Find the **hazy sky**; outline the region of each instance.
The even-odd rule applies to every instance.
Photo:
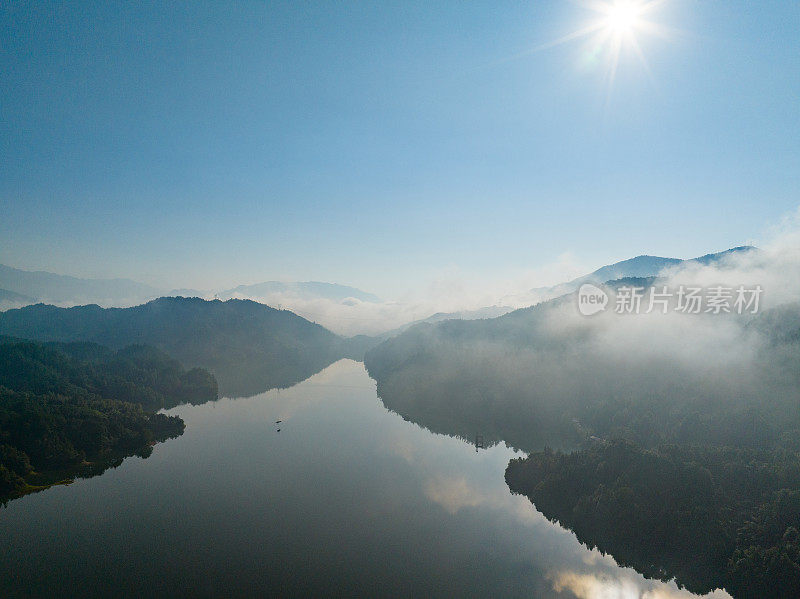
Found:
[[[388,296],[447,277],[493,280],[538,270],[555,262],[589,269],[642,253],[690,257],[752,241],[800,202],[800,1],[666,0],[647,15],[664,30],[633,32],[648,66],[644,67],[630,43],[623,46],[613,86],[609,84],[609,46],[584,37],[558,45],[547,45],[597,19],[597,14],[576,2],[493,2],[301,3],[33,3],[13,1],[0,4],[0,263],[82,276],[124,276],[169,287],[213,287],[275,279],[336,281]]]

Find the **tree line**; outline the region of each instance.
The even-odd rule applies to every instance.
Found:
[[[135,453],[147,456],[153,443],[181,434],[185,425],[179,417],[156,413],[159,409],[185,402],[199,402],[217,399],[217,385],[213,375],[202,369],[185,370],[178,362],[159,350],[148,346],[134,345],[115,351],[93,343],[41,343],[4,337],[0,339],[0,500],[6,500],[40,488],[51,482],[85,472],[96,472],[96,464],[119,456]]]

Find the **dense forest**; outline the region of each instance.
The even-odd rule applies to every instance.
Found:
[[[694,591],[708,591],[722,585],[736,597],[800,597],[800,512],[796,509],[800,491],[800,305],[789,304],[747,316],[629,319],[608,313],[593,319],[577,316],[573,298],[565,297],[492,319],[419,325],[367,352],[365,362],[385,405],[408,419],[439,432],[473,439],[476,433],[532,453],[529,459],[510,463],[506,478],[512,490],[525,494],[547,516],[574,530],[580,540],[653,577],[676,580]],[[646,287],[653,279],[634,281]]]
[[[0,313],[0,334],[46,341],[76,342],[81,341],[97,343],[117,350],[133,344],[146,344],[166,352],[186,366],[206,368],[216,376],[222,395],[235,396],[253,395],[270,388],[292,386],[341,358],[361,359],[365,351],[375,341],[366,337],[344,338],[287,310],[279,310],[250,300],[206,301],[198,298],[168,297],[130,308],[104,308],[94,305],[65,308],[39,304]]]
[[[702,593],[724,586],[734,597],[777,598],[800,597],[800,453],[789,449],[763,450],[713,446],[662,446],[649,451],[627,441],[595,442],[591,448],[569,454],[548,450],[510,461],[505,476],[511,490],[527,496],[545,516],[573,530],[581,541],[612,555],[621,565],[632,566],[650,578],[675,579],[690,590]]]
[[[51,483],[79,475],[96,474],[106,465],[118,463],[120,456],[133,454],[148,455],[153,443],[181,434],[185,425],[179,417],[155,413],[159,409],[185,402],[201,402],[217,399],[217,385],[213,376],[205,370],[195,368],[187,371],[174,359],[152,347],[134,345],[116,351],[91,343],[40,343],[5,337],[0,339],[0,500],[6,500],[44,487]]]

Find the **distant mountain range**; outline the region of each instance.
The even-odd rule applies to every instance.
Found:
[[[0,265],[0,289],[20,295],[31,301],[56,304],[75,304],[94,303],[106,305],[131,305],[154,298],[160,294],[160,290],[145,284],[127,279],[87,279],[55,274],[43,271],[27,271]]]
[[[436,322],[453,319],[467,320],[497,317],[512,310],[512,306],[530,305],[575,291],[581,284],[589,282],[598,284],[627,277],[649,277],[657,275],[666,268],[693,262],[703,264],[717,262],[732,254],[754,250],[749,246],[741,246],[722,252],[710,254],[690,260],[644,255],[605,266],[589,274],[555,286],[537,288],[520,296],[511,296],[501,299],[498,304],[480,309],[455,312],[439,312],[420,320],[404,323],[403,314],[410,320],[420,315],[404,311],[405,306],[384,302],[374,294],[349,286],[324,282],[290,282],[272,281],[238,286],[220,291],[188,289],[163,290],[128,279],[83,279],[40,271],[31,272],[0,265],[0,311],[36,303],[43,303],[64,306],[95,304],[104,307],[127,307],[140,305],[162,296],[196,297],[206,299],[247,299],[278,308],[285,308],[340,332],[351,334],[367,332],[386,338],[393,336],[420,322]]]
[[[326,299],[339,302],[351,298],[364,302],[377,303],[381,301],[377,296],[353,287],[338,284],[312,281],[308,282],[290,282],[269,281],[251,285],[242,285],[217,293],[218,299],[245,298],[255,299],[278,295],[305,300],[320,299]]]
[[[520,299],[528,301],[519,302],[519,298],[515,298],[518,303],[525,305],[559,297],[575,291],[584,283],[599,284],[627,279],[648,279],[656,276],[667,268],[692,263],[707,265],[719,262],[734,254],[757,250],[752,246],[740,246],[721,252],[707,254],[703,256],[687,260],[665,257],[642,255],[602,267],[591,273],[570,281],[550,287],[533,288],[529,294]],[[387,338],[395,336],[420,323],[434,323],[450,320],[477,320],[495,318],[513,311],[514,307],[503,305],[497,305],[471,310],[445,313],[441,311],[426,318],[414,321],[385,333],[380,337]]]
[[[416,325],[423,323],[436,323],[448,320],[475,320],[495,318],[511,312],[514,308],[507,306],[490,306],[471,310],[466,310],[454,312],[438,312],[426,318],[413,321],[383,334],[379,336],[384,339],[392,337],[399,334]]]
[[[722,252],[707,254],[703,256],[687,260],[665,257],[642,255],[602,267],[591,273],[570,281],[551,287],[534,288],[530,292],[545,299],[570,293],[576,290],[584,283],[602,284],[606,282],[629,277],[652,277],[657,275],[666,268],[677,266],[682,264],[695,263],[707,265],[719,262],[734,254],[757,250],[752,246],[739,246]]]
[[[35,298],[34,298],[4,289],[0,289],[0,310],[11,308],[20,307],[36,302]]]
[[[573,326],[553,327],[554,315],[574,300],[572,294],[584,283],[648,286],[653,284],[657,275],[667,267],[691,263],[707,265],[723,261],[727,256],[756,249],[744,246],[687,260],[649,256],[641,256],[600,268],[590,274],[557,286],[539,290],[556,296],[493,318],[488,315],[473,319],[439,315],[399,329],[365,354],[365,364],[370,374],[378,383],[379,395],[390,409],[437,432],[453,433],[469,438],[470,431],[483,430],[487,440],[511,442],[514,446],[531,450],[540,442],[558,443],[554,437],[570,439],[574,432],[574,423],[560,416],[566,403],[551,384],[541,384],[556,371],[563,373],[562,386],[571,389],[581,369],[570,371],[571,356],[590,333]],[[773,331],[788,323],[800,322],[796,306],[789,311],[793,319],[781,313],[778,325],[760,314],[761,327],[769,329],[771,338],[778,338]],[[585,376],[585,387],[571,399],[579,403],[596,392],[592,386],[606,374],[602,367],[594,376]],[[531,396],[547,396],[549,401],[533,411],[527,403]],[[800,338],[796,328],[785,338],[795,341]],[[489,380],[499,392],[490,389]]]
[[[127,307],[141,304],[161,296],[174,296],[228,299],[253,299],[276,305],[297,300],[306,301],[320,299],[341,302],[351,299],[374,303],[382,301],[376,296],[353,287],[331,283],[311,281],[307,282],[287,282],[271,281],[250,285],[241,285],[234,288],[216,292],[191,289],[161,289],[128,279],[86,279],[40,271],[27,271],[0,264],[0,310],[35,303],[42,303],[66,306],[96,304],[105,307]]]
[[[187,367],[205,367],[216,375],[222,395],[251,395],[269,388],[291,386],[341,358],[360,359],[373,340],[364,337],[344,338],[289,311],[276,309],[250,300],[208,301],[197,298],[172,298],[155,300],[130,308],[103,308],[93,305],[64,308],[39,304],[0,313],[0,334],[42,341],[88,341],[117,349],[132,344],[148,344],[166,352]]]

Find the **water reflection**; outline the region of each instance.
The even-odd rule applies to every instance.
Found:
[[[374,385],[359,362],[339,361],[298,386],[251,397],[172,409],[188,424],[184,436],[157,446],[148,461],[132,458],[107,474],[16,501],[0,514],[0,580],[10,581],[11,596],[50,596],[54,587],[69,595],[96,596],[129,593],[153,596],[346,596],[482,596],[658,598],[691,596],[672,585],[650,581],[579,544],[572,534],[547,521],[524,497],[511,495],[504,481],[505,467],[515,452],[502,443],[476,453],[473,442],[431,433],[386,410],[377,399]]]
[[[287,359],[271,360],[269,364],[265,364],[263,357],[259,359],[252,359],[244,357],[234,362],[229,360],[219,360],[210,367],[218,381],[220,397],[247,397],[259,394],[272,389],[284,389],[289,388],[307,379],[332,364],[336,359],[332,357],[320,356],[296,361]]]

